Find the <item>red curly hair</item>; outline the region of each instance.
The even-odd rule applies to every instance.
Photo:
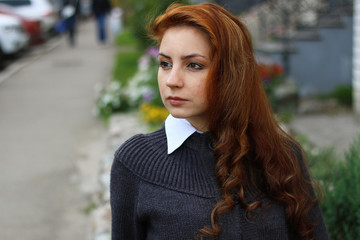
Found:
[[[207,84],[207,96],[209,104],[209,130],[213,139],[217,178],[222,190],[223,200],[217,203],[211,214],[211,226],[206,226],[199,230],[201,236],[208,236],[215,237],[219,235],[220,229],[217,219],[220,214],[230,210],[239,202],[247,211],[247,217],[263,204],[259,201],[248,201],[251,197],[249,192],[265,195],[274,201],[284,206],[290,226],[291,232],[295,239],[314,239],[314,225],[307,215],[316,202],[309,177],[306,168],[299,163],[303,158],[303,154],[299,145],[279,127],[263,88],[253,50],[250,34],[246,27],[240,20],[218,5],[209,3],[187,6],[176,4],[171,5],[164,14],[157,17],[153,22],[150,31],[151,37],[160,44],[165,31],[173,26],[184,25],[191,26],[199,29],[207,34],[211,47],[211,64]]]

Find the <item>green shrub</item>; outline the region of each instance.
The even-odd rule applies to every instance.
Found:
[[[108,86],[100,92],[100,94],[96,102],[97,108],[97,115],[106,122],[111,115],[116,112],[123,112],[128,110],[131,108],[131,104],[129,102],[128,92],[123,90],[128,86],[131,79],[136,73],[138,69],[138,60],[143,53],[135,48],[130,48],[130,49],[116,53],[115,62],[113,69],[113,78]],[[123,35],[117,39],[121,44],[125,44],[128,38],[128,36]]]
[[[333,172],[332,183],[325,191],[325,198],[322,207],[325,221],[329,231],[330,237],[333,240],[348,240],[359,239],[360,233],[360,135],[354,142],[353,144],[345,154],[345,160],[337,163],[337,170]]]
[[[128,29],[126,29],[122,31],[121,34],[117,35],[115,39],[116,45],[121,46],[134,46],[134,47],[138,45],[138,39],[135,38]]]
[[[339,158],[335,153],[334,149],[332,147],[322,148],[317,147],[304,135],[298,135],[295,137],[302,147],[306,155],[308,161],[311,174],[313,179],[322,189],[326,189],[332,183],[333,173],[336,169],[336,164]]]
[[[141,0],[143,1],[135,0],[125,0],[126,10],[130,15],[125,24],[136,38],[139,39],[139,45],[143,50],[152,45],[153,45],[151,40],[147,36],[147,32],[146,30],[147,24],[150,20],[166,10],[167,7],[174,2],[182,3],[187,5],[189,1],[185,0],[180,0],[176,1],[172,0]]]
[[[120,83],[115,81],[113,81],[109,84],[108,88],[103,90],[100,95],[96,102],[97,108],[97,115],[106,122],[113,113],[127,111],[130,107],[129,105],[127,93],[123,91]]]
[[[115,112],[122,112],[137,108],[144,103],[150,104],[155,107],[163,106],[158,89],[157,78],[158,63],[157,61],[158,49],[153,47],[147,49],[147,51],[141,55],[141,51],[135,51],[118,53],[114,70],[114,78],[107,87],[101,94],[97,101],[98,114],[102,119],[106,120]],[[151,115],[151,119],[154,119],[154,113],[159,111],[150,111]],[[160,116],[164,116],[163,111],[162,110]]]
[[[138,65],[138,60],[142,54],[142,52],[141,51],[133,50],[134,51],[125,52],[121,52],[117,53],[113,70],[113,79],[116,81],[120,82],[122,86],[127,86],[130,78],[135,75]]]
[[[351,107],[352,106],[353,98],[353,90],[352,86],[341,85],[337,87],[336,87],[331,94],[332,97],[336,99],[341,104],[345,106]]]
[[[342,105],[348,107],[352,107],[353,99],[353,87],[350,85],[338,85],[334,90],[329,93],[321,95],[318,97],[322,100],[325,100],[331,98],[336,99],[337,102]]]

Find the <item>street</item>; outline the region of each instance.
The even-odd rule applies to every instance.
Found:
[[[55,41],[49,50],[27,58],[11,65],[6,70],[0,73],[0,240],[77,240],[86,239],[88,227],[88,217],[83,211],[91,202],[90,196],[96,189],[96,182],[93,178],[96,174],[96,165],[100,158],[105,130],[103,124],[94,114],[96,89],[110,79],[114,55],[114,47],[104,47],[97,44],[95,37],[95,25],[90,18],[89,22],[83,23],[79,26],[77,45],[72,48],[68,46],[65,36]]]

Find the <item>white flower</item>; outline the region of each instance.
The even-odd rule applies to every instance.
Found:
[[[120,82],[116,81],[111,81],[110,86],[109,84],[110,91],[111,91],[115,92],[120,90],[121,86]]]
[[[112,95],[108,93],[105,93],[103,96],[102,94],[101,101],[103,104],[103,105],[107,105],[107,104],[112,102]]]

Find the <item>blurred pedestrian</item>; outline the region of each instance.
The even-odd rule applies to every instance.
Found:
[[[61,16],[64,21],[65,25],[65,30],[68,36],[68,41],[70,46],[74,46],[75,44],[76,33],[77,27],[77,18],[81,13],[81,0],[62,0]]]
[[[163,126],[155,132],[136,135],[124,143],[116,152],[111,172],[112,240],[129,239],[211,239],[228,240],[232,239],[273,240],[329,240],[328,234],[309,174],[303,152],[299,144],[278,125],[263,88],[253,50],[250,33],[242,22],[219,5],[208,3],[190,6],[171,5],[164,14],[155,19],[151,29],[153,39],[159,44],[159,55],[158,84],[163,103],[170,113]]]
[[[106,27],[107,15],[110,13],[111,9],[111,5],[109,1],[110,0],[92,0],[92,2],[91,6],[92,12],[96,21],[97,29],[97,38],[99,43],[104,44],[106,43],[107,39],[107,31]]]

